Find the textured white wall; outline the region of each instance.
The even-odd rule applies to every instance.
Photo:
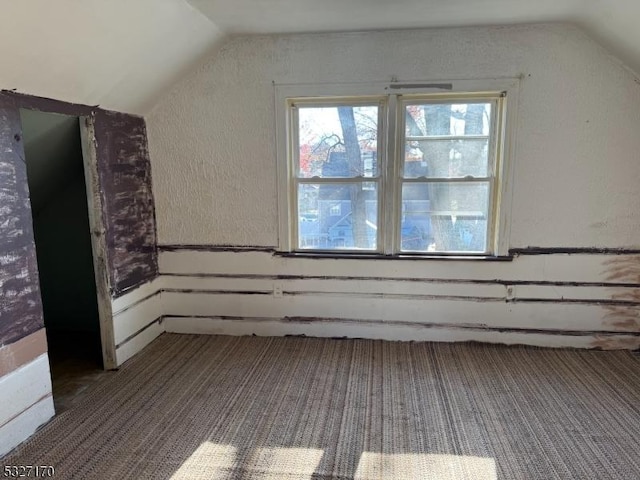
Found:
[[[277,204],[273,83],[386,81],[395,75],[400,81],[523,76],[520,93],[511,230],[511,246],[586,247],[594,246],[623,247],[638,246],[640,218],[640,86],[636,78],[579,30],[567,25],[527,26],[333,34],[237,37],[225,45],[216,57],[206,62],[165,96],[147,118],[160,243],[277,246]]]

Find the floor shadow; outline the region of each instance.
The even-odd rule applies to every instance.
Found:
[[[99,382],[108,373],[103,370],[100,339],[99,335],[82,332],[51,332],[47,331],[48,352],[51,371],[54,403],[56,414],[62,413],[75,405],[87,389]]]

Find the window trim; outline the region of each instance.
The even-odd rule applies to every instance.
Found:
[[[379,257],[452,258],[492,258],[508,256],[513,177],[515,164],[515,143],[516,119],[520,78],[500,78],[467,80],[353,83],[297,84],[274,84],[274,96],[277,172],[279,252],[292,253],[302,256],[345,257],[354,256]],[[399,94],[405,99],[418,98],[438,93],[446,102],[446,97],[458,99],[462,96],[495,95],[502,92],[503,115],[496,115],[495,135],[501,139],[496,146],[496,169],[493,179],[499,190],[490,196],[492,217],[488,224],[490,246],[489,253],[457,252],[412,252],[399,250],[397,226],[399,215],[387,215],[382,205],[391,205],[396,211],[400,200],[402,180],[399,176],[400,162],[394,160],[400,154],[403,147],[397,144],[397,131],[404,123],[397,106]],[[290,106],[291,99],[311,105],[318,103],[326,104],[325,99],[337,99],[359,103],[364,99],[370,102],[387,97],[384,130],[381,139],[384,169],[379,173],[378,186],[383,189],[379,195],[378,222],[391,237],[390,241],[378,245],[378,251],[346,250],[310,250],[297,248],[294,221],[296,196],[292,190],[297,187],[293,162],[288,161],[296,143]],[[390,177],[398,184],[388,189]]]

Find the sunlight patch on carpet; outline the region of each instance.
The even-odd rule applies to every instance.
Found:
[[[320,449],[304,448],[258,448],[248,464],[248,468],[251,474],[248,478],[259,480],[310,480],[321,461],[324,451]]]
[[[205,442],[199,446],[197,450],[190,456],[172,476],[170,480],[198,480],[202,479],[213,480],[220,480],[228,478],[233,471],[237,450],[234,446],[217,444],[212,442]]]
[[[353,480],[365,480],[381,478],[419,478],[425,480],[431,479],[446,480],[498,480],[495,459],[489,458],[460,455],[432,454],[386,454],[363,451]]]

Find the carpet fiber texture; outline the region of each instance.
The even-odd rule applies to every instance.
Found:
[[[640,478],[640,359],[629,352],[606,352],[512,347],[478,344],[408,343],[367,340],[201,336],[164,334],[117,372],[95,385],[70,409],[55,418],[26,443],[0,461],[3,465],[53,465],[59,479],[332,479],[631,479]]]

